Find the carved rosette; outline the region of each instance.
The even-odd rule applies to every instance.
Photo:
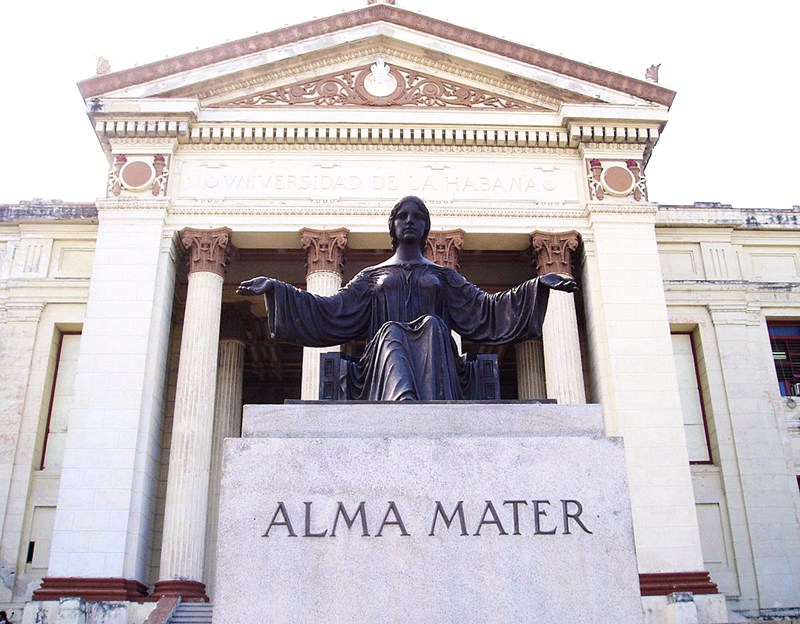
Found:
[[[587,180],[591,198],[600,201],[610,196],[617,198],[631,198],[635,201],[641,201],[647,198],[646,180],[641,169],[641,161],[635,160],[602,160],[594,158],[587,161]]]
[[[195,272],[212,272],[224,277],[225,270],[234,247],[230,242],[231,230],[226,227],[210,230],[205,230],[190,228],[184,228],[180,233],[180,240],[187,252],[188,271],[190,275]]]
[[[332,230],[320,230],[305,228],[301,232],[301,243],[306,253],[306,267],[307,275],[319,271],[335,272],[341,276],[346,258],[348,230],[344,228]]]
[[[460,267],[460,255],[464,240],[464,231],[460,229],[455,230],[445,231],[430,234],[427,239],[424,251],[424,256],[441,266],[445,266],[457,271]]]
[[[346,71],[328,74],[309,81],[279,87],[220,104],[227,107],[246,108],[281,105],[345,105],[368,106],[446,107],[451,106],[477,108],[546,110],[541,107],[519,100],[399,67],[392,67],[379,58],[376,63]]]
[[[107,196],[120,196],[123,191],[132,194],[145,193],[149,192],[153,196],[165,196],[169,174],[166,157],[160,153],[150,156],[128,156],[120,154],[115,156],[107,179]]]
[[[573,268],[574,252],[578,249],[581,239],[580,235],[577,231],[557,232],[545,232],[536,230],[531,235],[531,242],[534,254],[534,265],[538,276],[550,273],[560,273],[573,275]]]

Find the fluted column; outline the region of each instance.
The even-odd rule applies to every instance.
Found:
[[[208,501],[208,517],[206,533],[206,545],[209,550],[205,558],[205,582],[208,595],[213,598],[216,566],[216,555],[215,548],[217,536],[219,509],[219,487],[221,479],[223,442],[225,438],[239,437],[241,432],[242,406],[242,390],[246,341],[244,328],[246,319],[250,314],[250,302],[229,303],[222,306],[213,430]]]
[[[544,371],[545,367],[544,360],[543,344],[541,340],[531,339],[515,345],[516,355],[518,399],[543,399],[547,397]]]
[[[203,580],[213,422],[216,389],[221,303],[224,271],[230,254],[229,229],[201,230],[187,228],[181,231],[181,240],[188,253],[189,277],[175,401],[159,579],[154,590],[154,595],[180,595],[186,598],[206,598]]]
[[[334,230],[317,230],[305,228],[301,232],[301,243],[306,253],[306,265],[307,273],[306,290],[311,293],[322,295],[336,294],[342,283],[342,273],[346,256],[347,238],[348,230],[343,228]],[[319,380],[320,354],[324,352],[337,351],[341,347],[337,346],[323,348],[305,347],[303,351],[302,383],[301,394],[302,400],[317,400],[319,396]]]
[[[464,239],[464,231],[459,229],[430,233],[427,238],[425,247],[423,253],[426,258],[441,266],[445,266],[459,272],[460,264],[460,257]],[[457,346],[459,353],[463,353],[461,337],[457,332],[451,331],[452,336]]]
[[[550,294],[547,313],[543,329],[543,348],[547,396],[563,404],[582,404],[586,402],[582,363],[575,305],[573,294],[554,290]],[[534,231],[531,236],[532,246],[534,251],[536,272],[540,276],[550,272],[573,274],[573,252],[577,250],[580,243],[580,234],[575,231],[557,233]]]

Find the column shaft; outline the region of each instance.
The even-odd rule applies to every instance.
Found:
[[[187,227],[181,234],[181,239],[188,252],[189,276],[174,409],[159,578],[154,589],[154,595],[180,595],[186,598],[206,598],[203,582],[214,411],[216,395],[220,321],[224,269],[231,251],[228,228],[213,230],[196,230]]]
[[[546,394],[547,398],[555,399],[562,404],[582,404],[586,402],[577,319],[573,293],[551,291],[549,299],[548,308],[543,328],[543,356],[547,390]],[[541,276],[550,273],[573,274],[573,254],[578,250],[581,238],[577,231],[562,232],[558,233],[536,231],[531,234],[531,239],[537,275]]]
[[[220,312],[223,278],[215,273],[203,271],[190,274],[187,297],[176,392],[161,558],[160,579],[191,580],[201,582],[203,577],[209,475],[216,382]]]
[[[566,292],[552,291],[549,298],[548,309],[543,328],[543,355],[546,380],[547,397],[556,399],[560,404],[584,404],[586,400],[574,295]]]
[[[544,373],[544,355],[542,342],[538,340],[529,340],[516,345],[516,354],[518,389],[518,399],[544,399],[547,395]]]
[[[320,353],[338,351],[341,347],[337,346],[317,348],[313,347],[304,347],[303,352],[301,399],[306,400],[318,400],[319,394]],[[322,295],[333,295],[340,289],[342,282],[341,276],[338,272],[328,271],[315,271],[307,275],[307,290],[312,293]]]
[[[237,339],[222,339],[219,343],[218,366],[212,444],[209,487],[208,518],[205,542],[209,550],[206,554],[205,574],[207,593],[213,595],[216,562],[215,551],[217,536],[219,508],[219,487],[222,470],[223,442],[225,438],[239,437],[241,430],[242,402],[242,388],[245,348],[245,343]]]

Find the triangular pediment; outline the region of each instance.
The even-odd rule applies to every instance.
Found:
[[[89,79],[78,84],[85,98],[138,99],[190,98],[198,100],[201,108],[228,109],[298,106],[484,108],[536,111],[555,111],[564,103],[597,103],[669,106],[675,93],[657,85],[610,72],[384,4],[375,4],[358,10],[267,33],[128,70]]]

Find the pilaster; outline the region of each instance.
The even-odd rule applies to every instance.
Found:
[[[800,562],[796,555],[800,550],[800,528],[796,519],[800,516],[800,499],[785,441],[786,434],[782,406],[778,396],[769,338],[765,319],[757,303],[742,302],[708,305],[720,358],[722,375],[730,417],[731,441],[720,440],[721,445],[729,443],[734,447],[724,455],[735,459],[736,465],[725,470],[737,472],[744,502],[746,529],[748,535],[761,609],[794,604],[800,591]],[[736,532],[742,527],[732,527]]]
[[[656,244],[654,224],[655,207],[648,204],[593,203],[588,206],[592,238],[591,251],[586,253],[584,286],[587,306],[588,336],[595,378],[603,405],[607,434],[624,436],[640,573],[679,573],[704,571],[699,535],[662,279]],[[678,584],[671,591],[686,591]],[[647,586],[654,586],[648,576]]]
[[[346,259],[348,229],[343,228],[331,230],[320,230],[305,228],[301,231],[301,243],[306,253],[307,291],[322,296],[335,294],[342,285],[342,273]],[[319,370],[321,353],[339,350],[339,346],[321,348],[309,347],[303,348],[303,364],[301,398],[305,400],[315,400],[319,398]]]
[[[165,236],[164,225],[168,202],[164,200],[139,201],[122,198],[98,201],[99,226],[79,359],[76,372],[74,401],[66,439],[48,576],[34,599],[83,595],[87,580],[117,583],[116,588],[133,597],[144,592],[145,557],[149,534],[169,325],[171,316],[174,272],[171,237]],[[70,579],[84,583],[71,587]]]

